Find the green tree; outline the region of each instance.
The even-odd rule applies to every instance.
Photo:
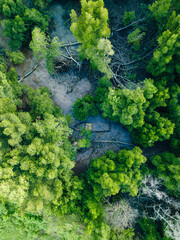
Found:
[[[65,239],[68,240],[87,240],[92,238],[84,232],[83,226],[78,216],[79,215],[58,216],[60,217],[41,214],[42,215],[35,215],[30,213],[22,214],[18,211],[17,207],[12,204],[8,203],[4,203],[0,202],[0,232],[1,240],[25,240],[23,239],[30,240],[34,239],[45,240]]]
[[[23,20],[20,16],[17,15],[14,19],[12,19],[2,20],[1,22],[3,29],[3,35],[10,38],[9,45],[13,50],[17,50],[18,49],[22,46],[22,42],[23,42],[25,38],[25,34],[26,30],[25,24]]]
[[[75,166],[73,161],[75,152],[73,145],[69,142],[68,138],[71,132],[68,126],[68,122],[59,109],[53,105],[53,101],[50,98],[47,89],[42,88],[38,90],[29,89],[18,83],[14,83],[13,88],[7,81],[5,75],[1,73],[0,89],[1,93],[0,102],[1,109],[0,116],[0,176],[1,180],[0,185],[0,195],[1,199],[15,203],[22,209],[32,212],[36,212],[42,209],[55,212],[59,211],[65,213],[74,210],[76,205],[76,199],[80,199],[81,181],[73,175],[72,168]],[[20,85],[20,90],[14,85]]]
[[[113,77],[112,76],[110,69],[108,65],[111,61],[110,56],[114,55],[114,51],[112,50],[112,46],[109,40],[107,39],[110,35],[110,30],[108,26],[108,12],[104,5],[103,0],[91,1],[81,0],[81,15],[78,17],[75,11],[72,9],[71,16],[72,24],[70,28],[74,35],[81,44],[79,48],[80,55],[80,59],[86,59],[90,60],[91,66],[96,69],[105,74],[109,78]]]
[[[24,14],[24,17],[23,18],[27,25],[28,24],[30,28],[31,25],[31,29],[35,26],[36,26],[43,30],[43,31],[47,31],[48,30],[49,20],[49,16],[41,13],[37,10],[33,8],[32,9],[28,8],[27,8]]]
[[[125,26],[132,22],[134,19],[135,21],[136,16],[135,18],[135,11],[128,11],[130,12],[125,11],[124,14],[123,22]]]
[[[156,173],[158,176],[160,178],[167,189],[168,192],[178,197],[180,196],[180,174],[179,176],[180,170],[180,158],[176,157],[174,154],[166,152],[163,153],[155,156],[151,158],[153,165],[155,165],[156,169]]]
[[[112,231],[111,235],[111,239],[114,240],[133,240],[135,235],[134,230],[135,229],[131,228],[129,229],[118,229],[118,231]]]
[[[147,67],[147,71],[151,72],[153,76],[160,76],[163,74],[169,74],[169,79],[173,80],[175,76],[171,75],[173,74],[180,73],[179,63],[178,58],[179,60],[178,49],[179,49],[180,31],[179,27],[180,15],[177,15],[175,11],[174,11],[170,17],[165,27],[165,31],[159,36],[158,41],[158,49],[154,51],[153,56],[149,63]]]
[[[169,15],[169,9],[171,5],[171,0],[157,0],[151,5],[149,5],[149,8],[158,23],[159,23],[163,24],[166,19],[167,21],[167,19]]]
[[[124,125],[130,126],[133,128],[141,127],[144,123],[145,110],[149,104],[146,100],[146,98],[149,99],[153,97],[154,93],[158,92],[157,91],[157,88],[153,85],[153,81],[150,79],[146,79],[144,82],[144,87],[142,88],[138,87],[134,90],[124,89],[119,89],[109,88],[109,92],[107,96],[104,100],[102,104],[100,104],[100,108],[104,117],[108,117],[112,119],[112,120],[116,120],[123,124]]]
[[[137,146],[132,150],[122,150],[117,154],[109,150],[103,157],[93,159],[90,164],[89,168],[87,172],[87,178],[89,183],[92,187],[95,195],[97,199],[108,196],[115,195],[120,191],[125,192],[129,192],[131,196],[136,196],[138,192],[138,187],[142,177],[140,169],[141,165],[146,162],[146,158],[142,155],[142,151]]]
[[[171,136],[170,141],[171,150],[178,156],[180,153],[180,107],[179,100],[180,90],[180,86],[176,84],[173,84],[170,88],[170,99],[168,103],[167,104],[167,113],[169,120],[170,118],[172,122],[176,124],[175,125],[174,134]]]
[[[33,0],[34,4],[35,5],[41,9],[43,10],[43,9],[47,8],[48,4],[52,2],[52,0]]]
[[[161,115],[157,112],[155,111],[151,114],[147,114],[146,117],[146,122],[141,128],[133,129],[132,133],[134,141],[138,144],[142,145],[144,147],[153,146],[156,141],[163,141],[169,139],[171,135],[172,135],[174,130],[175,124],[173,123],[168,119],[160,116]]]
[[[10,58],[10,62],[13,62],[15,64],[19,64],[23,63],[23,62],[25,58],[22,52],[18,51],[15,51],[13,52],[7,49],[6,51],[6,55]]]
[[[2,20],[3,34],[10,39],[9,43],[9,47],[13,50],[16,50],[20,48],[23,44],[24,43],[28,43],[31,38],[31,32],[36,25],[44,31],[47,31],[48,29],[49,22],[50,18],[48,14],[45,14],[45,12],[41,12],[34,8],[29,8],[26,4],[21,1],[23,0],[3,0],[1,1],[0,2],[0,10],[4,18],[4,20]]]
[[[105,82],[101,81],[95,93],[95,101],[102,113],[103,117],[108,118],[114,121],[117,121],[124,125],[128,127],[132,134],[133,138],[137,144],[139,144],[144,147],[153,146],[156,141],[163,141],[169,139],[172,134],[173,134],[175,126],[174,121],[170,121],[171,117],[161,113],[160,108],[164,108],[168,106],[167,104],[169,100],[170,96],[169,89],[164,87],[164,83],[163,85],[162,82],[156,83],[156,87],[152,79],[145,79],[143,85],[132,90],[126,89],[113,88]]]
[[[156,223],[156,222],[149,218],[140,218],[138,222],[139,225],[143,232],[143,240],[171,240],[171,238],[166,237],[164,233],[163,234],[159,231],[158,227],[160,228],[159,224]],[[162,229],[162,226],[161,227]],[[162,233],[162,230],[161,231]]]
[[[21,16],[23,15],[26,8],[25,4],[20,0],[1,0],[0,5],[0,10],[3,15],[8,18],[13,18],[18,15]]]
[[[96,116],[98,115],[98,111],[94,103],[94,98],[90,95],[86,94],[82,99],[77,99],[73,106],[73,113],[76,119],[81,120],[79,121],[84,121],[89,117],[87,116],[93,115],[91,116]]]
[[[46,66],[48,70],[49,73],[52,73],[54,68],[54,58],[60,55],[60,50],[59,50],[61,45],[57,37],[54,37],[50,42],[50,38],[48,37],[46,37],[45,33],[39,28],[37,27],[36,26],[32,32],[32,40],[30,43],[30,47],[32,50],[35,57],[39,60],[45,58],[46,60]]]
[[[133,32],[128,35],[128,43],[133,43],[133,47],[135,51],[138,51],[140,48],[140,43],[143,38],[145,34],[145,32],[140,32],[142,31],[138,28],[136,28]]]

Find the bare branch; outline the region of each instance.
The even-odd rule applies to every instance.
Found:
[[[114,143],[126,145],[134,146],[134,145],[129,143],[117,141],[103,140],[96,140],[92,142],[95,143]]]
[[[69,43],[61,45],[61,47],[65,47],[77,45],[82,44],[78,42],[74,42],[76,43]]]
[[[21,78],[18,82],[20,82],[27,77],[32,73],[35,71],[38,66],[38,64],[36,64],[34,68],[33,68]]]
[[[134,22],[133,22],[130,24],[126,26],[116,30],[117,32],[120,31],[121,31],[137,23],[145,20],[145,18],[141,19],[140,19]]]

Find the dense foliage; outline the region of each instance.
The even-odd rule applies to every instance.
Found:
[[[131,196],[136,196],[138,192],[138,188],[140,181],[142,177],[140,170],[141,164],[145,163],[146,159],[141,153],[143,152],[137,147],[132,150],[122,150],[117,154],[111,151],[107,152],[103,157],[92,160],[89,168],[87,174],[88,182],[92,185],[95,197],[100,198],[109,196],[117,194],[120,190],[123,192],[129,192]]]
[[[166,187],[169,193],[174,195],[178,197],[180,196],[180,174],[179,176],[180,170],[180,158],[175,156],[174,154],[166,152],[163,153],[155,156],[151,158],[152,163],[156,166],[157,169],[156,172],[160,179],[162,179],[163,183]]]
[[[20,207],[30,211],[38,211],[43,208],[46,207],[56,212],[57,208],[63,212],[70,211],[71,207],[75,206],[75,199],[80,197],[77,191],[75,195],[76,190],[81,187],[80,183],[77,178],[72,176],[73,172],[71,170],[74,165],[73,159],[74,157],[74,149],[68,139],[69,134],[71,134],[71,130],[69,129],[67,120],[62,114],[59,108],[55,107],[50,97],[49,91],[45,88],[41,88],[36,91],[32,89],[24,87],[18,84],[11,85],[6,78],[5,74],[1,73],[0,78],[1,93],[0,104],[0,126],[1,146],[0,156],[1,160],[0,165],[0,172],[1,180],[0,184],[1,194],[1,198],[16,203]],[[74,196],[72,193],[74,190]]]
[[[103,156],[99,156],[89,161],[88,169],[83,173],[77,176],[73,171],[77,152],[87,153],[85,148],[89,148],[96,133],[84,128],[73,128],[78,132],[72,136],[73,130],[69,127],[72,117],[63,115],[59,107],[55,106],[51,98],[51,94],[47,88],[40,88],[35,90],[17,82],[18,75],[15,68],[10,68],[12,64],[20,64],[24,62],[23,47],[29,46],[37,60],[45,59],[49,73],[53,72],[55,58],[59,57],[61,44],[56,36],[52,40],[48,31],[50,16],[46,8],[52,0],[34,0],[30,3],[19,0],[0,0],[0,6],[2,31],[4,36],[9,38],[9,48],[0,52],[4,57],[0,56],[0,239],[5,240],[10,239],[56,239],[129,240],[136,239],[151,240],[180,240],[180,208],[179,204],[180,190],[180,157],[180,111],[179,98],[180,90],[179,83],[180,67],[179,63],[180,17],[179,0],[157,0],[148,6],[144,6],[143,18],[135,21],[135,17],[142,17],[137,11],[125,11],[121,30],[125,30],[122,36],[130,48],[132,61],[126,63],[120,62],[119,69],[123,71],[124,67],[136,63],[143,68],[147,70],[144,81],[127,79],[131,72],[126,73],[126,78],[122,74],[123,85],[115,79],[118,74],[111,71],[111,58],[118,49],[118,45],[113,47],[108,37],[114,40],[121,39],[118,35],[119,30],[111,35],[109,24],[108,12],[104,5],[103,0],[81,0],[81,12],[79,16],[73,9],[70,16],[72,21],[70,29],[80,44],[78,49],[80,60],[89,59],[92,68],[101,72],[97,87],[93,96],[88,94],[74,103],[72,114],[80,121],[85,121],[90,115],[95,116],[99,114],[108,119],[124,125],[131,133],[134,143],[146,147],[152,147],[157,141],[166,142],[161,148],[169,152],[158,153],[159,147],[155,156],[153,149],[147,149],[145,153],[149,158],[145,166],[146,158],[139,147],[135,146],[131,149],[125,149],[115,152],[109,150]],[[152,48],[151,52],[146,52],[148,44]],[[116,53],[114,58],[119,61]],[[141,51],[146,53],[143,57]]]
[[[163,141],[170,138],[173,133],[175,125],[174,121],[170,121],[166,116],[161,114],[162,113],[157,110],[161,107],[167,107],[167,101],[170,97],[169,90],[162,86],[155,86],[153,79],[145,79],[143,85],[137,86],[134,90],[126,89],[121,89],[110,87],[111,86],[106,79],[101,79],[96,90],[95,95],[94,101],[102,113],[102,116],[106,118],[110,118],[111,120],[119,122],[124,125],[127,126],[132,133],[135,142],[145,147],[149,146],[153,146],[155,141]],[[74,105],[75,107],[77,103],[81,103],[81,106],[85,105],[85,101],[86,100],[82,99],[77,101]],[[79,118],[81,109],[76,108],[76,113],[75,117]],[[91,105],[94,106],[93,103],[92,101]]]
[[[46,60],[46,66],[49,73],[52,73],[54,68],[54,63],[55,57],[59,56],[60,55],[60,51],[59,49],[61,45],[57,37],[54,37],[51,41],[49,37],[46,37],[45,33],[41,31],[41,29],[37,27],[36,26],[32,32],[32,40],[29,45],[32,50],[34,55],[37,59],[37,60],[44,59]]]
[[[28,213],[23,215],[19,213],[15,206],[9,204],[5,204],[1,202],[0,205],[0,232],[1,240],[13,239],[16,240],[21,240],[28,239],[26,240],[38,239],[42,240],[46,239],[48,240],[52,239],[53,240],[57,239],[78,240],[87,240],[92,238],[84,232],[82,224],[80,226],[80,220],[77,215],[62,216],[59,218],[54,216],[46,215],[36,215]]]
[[[91,1],[81,0],[81,15],[78,17],[75,11],[72,9],[71,16],[72,24],[70,28],[74,35],[81,44],[79,48],[80,56],[81,59],[86,59],[90,60],[91,65],[94,69],[98,69],[99,71],[103,73],[109,78],[110,78],[112,74],[108,65],[111,61],[110,57],[114,54],[111,43],[107,38],[110,36],[110,30],[108,26],[108,12],[104,5],[103,0],[99,0],[95,1],[89,0]]]
[[[46,14],[41,13],[41,12],[34,8],[30,8],[26,5],[20,0],[2,0],[0,3],[0,11],[3,15],[5,19],[1,21],[1,24],[3,28],[3,34],[4,36],[9,38],[9,46],[12,50],[16,50],[20,48],[24,42],[29,42],[29,41],[31,37],[31,32],[34,27],[37,26],[43,30],[47,32],[48,28],[50,17]]]
[[[166,237],[166,236],[158,231],[158,227],[160,229],[161,227],[159,223],[159,225],[155,223],[152,219],[146,218],[143,218],[139,219],[138,223],[143,232],[143,240],[171,240],[171,238]]]
[[[73,113],[76,119],[83,121],[87,119],[89,117],[87,116],[93,115],[91,116],[96,116],[98,115],[98,111],[94,103],[93,98],[91,95],[86,95],[81,99],[76,100],[76,101],[73,106]]]

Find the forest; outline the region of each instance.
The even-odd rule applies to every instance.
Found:
[[[0,0],[0,240],[150,240],[180,240],[180,79],[180,0],[67,0]]]

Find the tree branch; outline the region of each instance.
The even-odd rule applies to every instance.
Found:
[[[20,82],[27,77],[36,70],[36,69],[38,65],[37,63],[34,68],[33,68],[21,78],[18,82]]]
[[[132,144],[118,141],[102,140],[96,140],[92,142],[95,143],[116,143],[126,145],[135,146]]]
[[[126,26],[116,30],[117,32],[120,31],[121,31],[133,25],[138,22],[144,21],[146,19],[144,18],[142,19],[140,19],[134,22],[133,22],[130,24]]]

